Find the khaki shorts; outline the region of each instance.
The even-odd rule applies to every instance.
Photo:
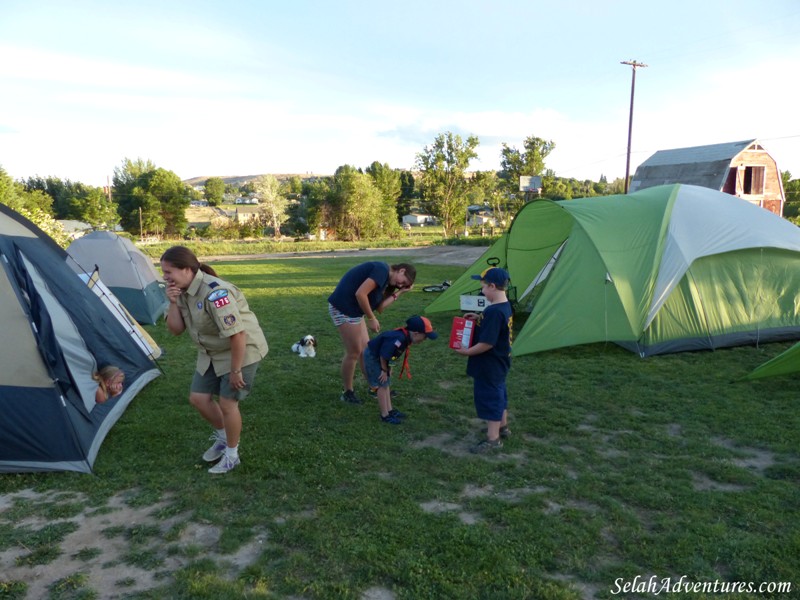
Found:
[[[195,371],[190,389],[191,393],[209,394],[232,399],[239,401],[245,399],[250,393],[258,367],[260,363],[258,362],[242,367],[242,376],[245,383],[245,387],[241,389],[233,389],[230,385],[230,372],[218,377],[214,370],[213,364],[211,364],[205,374],[201,374]]]

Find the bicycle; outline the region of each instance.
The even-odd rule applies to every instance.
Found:
[[[421,289],[425,292],[440,292],[444,291],[451,286],[451,280],[444,280],[441,284],[425,286]]]

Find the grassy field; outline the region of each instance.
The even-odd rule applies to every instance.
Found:
[[[66,473],[0,475],[0,598],[24,598],[38,588],[49,598],[185,598],[552,599],[657,597],[643,592],[642,581],[666,584],[709,582],[793,582],[792,591],[719,594],[671,593],[670,598],[796,598],[800,571],[800,419],[797,377],[743,383],[738,379],[790,345],[779,344],[640,359],[612,344],[589,345],[516,358],[509,379],[512,436],[499,456],[472,456],[467,449],[480,438],[482,424],[475,419],[464,359],[446,348],[451,314],[431,315],[444,338],[411,348],[412,380],[397,382],[397,407],[410,415],[401,427],[380,423],[374,400],[357,407],[339,402],[339,339],[326,313],[326,298],[338,279],[358,258],[305,259],[215,263],[220,275],[242,287],[271,344],[252,396],[243,402],[242,465],[229,475],[212,477],[200,459],[210,432],[185,399],[196,355],[187,336],[170,337],[162,326],[147,328],[166,350],[159,363],[164,373],[138,396],[106,439],[91,476]],[[430,303],[435,295],[414,290],[382,317],[383,328],[395,327]],[[463,267],[419,265],[418,287],[459,276]],[[316,335],[320,345],[315,359],[298,359],[289,346],[307,332]],[[79,535],[92,521],[97,529],[92,535]]]

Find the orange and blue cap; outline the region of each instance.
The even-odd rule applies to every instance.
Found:
[[[427,338],[432,340],[438,338],[438,333],[434,329],[429,319],[419,316],[411,316],[406,322],[406,330],[425,334]]]

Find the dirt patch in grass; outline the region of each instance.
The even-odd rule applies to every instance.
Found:
[[[49,493],[38,494],[29,489],[2,497],[0,505],[0,523],[19,532],[21,536],[0,553],[0,571],[4,582],[20,581],[28,585],[27,598],[46,598],[53,587],[69,585],[93,590],[98,598],[113,599],[165,585],[174,572],[190,563],[198,556],[218,561],[226,566],[231,579],[256,560],[266,539],[265,532],[257,533],[251,542],[239,548],[235,553],[223,555],[216,551],[221,532],[214,526],[189,521],[188,513],[159,519],[158,513],[170,505],[169,499],[144,507],[128,505],[127,495],[115,495],[103,506],[90,505],[85,497],[79,494]],[[25,535],[51,525],[70,522],[78,527],[59,541],[49,542],[48,555],[53,558],[38,564],[28,559],[38,550]],[[78,513],[66,518],[45,520],[40,517],[14,519],[13,514],[19,506],[65,503],[84,505]]]
[[[765,471],[776,463],[775,453],[761,449],[739,446],[732,440],[718,437],[711,440],[714,444],[727,449],[740,456],[736,458],[730,459],[731,463],[739,467],[754,471],[763,477]]]
[[[742,485],[716,481],[704,474],[695,472],[691,472],[693,488],[698,491],[740,492],[743,491],[747,488]]]

